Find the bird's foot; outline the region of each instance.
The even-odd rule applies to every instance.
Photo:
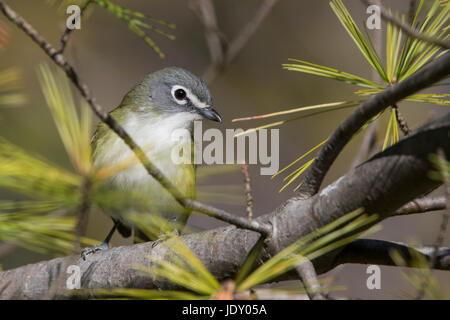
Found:
[[[175,236],[179,236],[179,233],[177,229],[174,229],[173,231],[166,233],[160,235],[159,238],[152,242],[152,248],[156,247],[156,246],[170,238],[170,237]]]
[[[109,247],[108,243],[104,242],[100,245],[95,245],[92,247],[88,247],[83,249],[81,255],[81,257],[84,259],[82,260],[86,260],[86,256],[94,253],[98,251],[101,251],[109,249]]]

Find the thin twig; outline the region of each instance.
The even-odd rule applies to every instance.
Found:
[[[305,288],[307,294],[310,300],[326,300],[325,296],[321,292],[321,288],[317,276],[316,272],[313,265],[310,260],[306,259],[301,265],[296,268],[296,270]]]
[[[381,17],[386,20],[390,21],[391,23],[395,25],[408,35],[413,38],[424,41],[437,46],[441,47],[445,49],[450,49],[450,42],[433,37],[431,37],[423,33],[419,32],[415,30],[410,26],[402,21],[397,17],[394,16],[387,10],[381,5],[379,5]],[[369,4],[368,0],[361,0],[367,5]]]
[[[411,132],[407,123],[405,119],[399,109],[398,104],[393,104],[391,107],[395,114],[396,120],[397,123],[400,129],[406,137],[407,136],[411,133],[409,132]],[[396,79],[395,77],[391,80],[391,84],[392,84],[396,83]]]
[[[211,62],[204,73],[203,78],[208,82],[212,82],[222,70],[233,61],[245,46],[264,20],[278,0],[262,0],[261,3],[247,23],[236,36],[227,46],[223,40],[224,37],[218,26],[216,14],[211,0],[196,0],[198,15],[205,29],[205,35],[210,52],[211,58]]]
[[[365,131],[361,145],[351,165],[351,168],[355,167],[358,165],[369,156],[375,148],[377,136],[378,119],[376,119],[371,123],[369,124]],[[373,45],[376,52],[382,52],[382,33],[381,29],[375,29],[370,32],[372,32],[372,37],[371,35]],[[371,80],[375,83],[379,83],[381,79],[379,74],[375,68],[371,68]],[[371,0],[371,4],[379,6],[381,4],[381,0]]]
[[[443,210],[447,208],[447,202],[446,198],[442,196],[443,197],[430,197],[417,199],[410,202],[404,205],[393,213],[392,216],[397,216],[415,214],[423,213],[432,211],[436,211]]]
[[[227,52],[226,59],[226,63],[229,64],[233,60],[234,60],[244,47],[252,36],[256,31],[277,2],[279,0],[263,0],[253,16],[243,28],[239,34],[231,41]]]
[[[63,53],[65,49],[71,34],[74,29],[66,27],[66,28],[60,40],[60,46],[58,50],[56,51],[60,54],[62,54]],[[86,1],[80,10],[79,18],[80,20],[83,15],[83,14],[92,1],[93,0],[86,0]]]
[[[417,0],[410,0],[409,2],[408,15],[408,19],[409,25],[412,25],[414,19],[415,13],[417,9]]]
[[[209,205],[201,203],[195,200],[185,199],[184,202],[186,208],[196,210],[196,211],[215,218],[229,223],[234,225],[238,227],[254,231],[263,234],[264,236],[268,236],[271,234],[272,230],[268,224],[259,222],[255,220],[250,221],[243,217],[236,216],[229,213],[221,209],[215,208]]]
[[[407,124],[405,119],[401,113],[397,104],[393,104],[392,109],[394,110],[397,122],[399,126],[399,127],[405,136],[408,136],[411,132],[408,125]]]
[[[183,207],[188,208],[229,223],[241,228],[247,228],[253,231],[266,234],[270,233],[271,229],[268,225],[252,221],[251,223],[246,219],[235,216],[223,210],[215,208],[209,205],[203,204],[197,201],[185,198],[173,184],[165,176],[148,158],[140,146],[138,146],[132,138],[114,118],[97,104],[87,87],[80,79],[78,75],[74,69],[61,54],[26,21],[21,16],[0,0],[0,8],[4,15],[13,23],[23,31],[35,42],[41,47],[44,51],[59,67],[63,69],[68,77],[79,91],[81,95],[88,103],[93,111],[99,118],[103,122],[121,138],[125,143],[134,153],[149,174],[159,182],[174,198]]]
[[[199,19],[202,23],[204,28],[204,32],[207,45],[210,53],[211,61],[211,65],[222,65],[224,61],[224,47],[223,35],[220,31],[218,25],[217,18],[214,7],[214,3],[209,0],[192,0],[190,2],[191,8],[197,15]]]
[[[92,185],[92,181],[89,176],[85,176],[84,181],[81,187],[80,196],[81,194],[80,205],[78,211],[77,224],[75,228],[75,238],[73,246],[73,254],[79,253],[81,248],[81,239],[84,234],[86,230],[88,219],[88,214],[90,207],[90,194]]]
[[[247,164],[243,164],[241,168],[241,170],[244,176],[244,190],[246,197],[246,208],[247,216],[248,220],[252,220],[253,216],[253,200],[251,188],[251,181],[249,172]]]

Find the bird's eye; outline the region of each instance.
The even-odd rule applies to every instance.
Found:
[[[176,91],[175,89],[174,95],[176,99],[181,100],[185,99],[186,97],[186,91],[182,89],[177,89]]]

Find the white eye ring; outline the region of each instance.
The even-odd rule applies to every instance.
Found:
[[[176,85],[172,87],[171,92],[172,96],[177,103],[181,105],[183,105],[187,103],[187,99],[185,98],[189,97],[189,89],[188,91],[185,87],[178,85]],[[183,95],[184,93],[184,96],[180,96],[180,94]]]
[[[210,106],[203,102],[199,100],[197,96],[194,94],[188,89],[180,85],[174,85],[171,90],[171,92],[172,96],[175,101],[176,102],[181,105],[185,105],[189,100],[193,105],[195,107],[201,109],[205,108],[210,107]],[[177,98],[177,91],[180,90],[184,91],[184,96],[180,97],[179,95]]]

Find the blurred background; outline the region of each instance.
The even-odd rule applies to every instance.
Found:
[[[372,70],[330,8],[328,0],[303,1],[284,0],[277,3],[233,62],[209,84],[218,111],[224,120],[222,124],[203,123],[204,129],[213,126],[223,131],[227,128],[249,128],[271,122],[262,120],[232,123],[232,119],[314,104],[355,99],[355,86],[301,73],[283,70],[280,66],[290,58],[296,58],[346,71],[370,79]],[[81,30],[75,30],[66,49],[67,58],[77,69],[82,80],[88,85],[99,104],[109,111],[115,108],[127,92],[148,73],[167,66],[181,66],[201,76],[210,64],[210,57],[202,24],[186,0],[115,1],[116,4],[176,23],[176,29],[171,31],[177,38],[173,41],[154,33],[148,33],[166,55],[161,60],[148,45],[133,33],[111,13],[95,6],[81,22]],[[6,26],[9,34],[8,43],[0,53],[0,71],[16,65],[22,72],[22,92],[26,94],[27,102],[20,107],[0,109],[0,135],[28,150],[67,168],[71,166],[41,92],[37,76],[37,66],[43,62],[52,63],[37,45],[0,15],[0,22]],[[381,290],[369,290],[366,286],[366,265],[344,265],[320,277],[333,279],[334,284],[347,286],[347,291],[343,295],[355,298],[380,299],[403,299],[415,296],[415,291],[402,275],[402,268],[382,267]],[[288,123],[280,128],[280,169],[323,140],[342,122],[352,109],[322,114]],[[434,243],[441,222],[442,212],[393,218],[382,222],[382,230],[370,236],[377,239],[425,244]],[[222,174],[200,179],[199,194],[211,189],[219,196],[204,196],[203,200],[239,215],[246,216],[243,176],[238,167]],[[6,2],[24,17],[52,43],[57,46],[65,25],[66,16],[63,10],[44,1],[17,0]],[[250,173],[255,216],[270,212],[293,195],[293,186],[279,192],[283,184],[282,179],[262,176],[258,165],[250,165]],[[226,39],[234,39],[258,7],[260,0],[214,0],[219,26]],[[448,112],[447,107],[407,102],[399,105],[411,129],[415,129],[432,117],[438,117]],[[323,183],[323,188],[348,171],[361,143],[363,134],[359,134],[342,152]],[[0,259],[3,270],[49,258],[47,256],[17,248]],[[87,236],[102,241],[112,225],[111,220],[98,210],[90,212]],[[361,25],[367,17],[366,6],[360,1],[343,1],[357,23]],[[194,229],[203,230],[225,225],[219,221],[201,216],[192,216],[188,223]],[[446,297],[450,297],[450,278],[446,272],[432,271]],[[396,11],[408,13],[409,0],[384,2]],[[380,120],[377,144],[380,149],[383,142],[387,120],[385,114]],[[111,244],[115,246],[131,243],[116,233]],[[0,189],[0,199],[11,199],[14,195]],[[449,87],[435,87],[432,92],[448,92]],[[450,246],[450,238],[447,233],[443,246]],[[385,26],[383,22],[381,32],[383,36],[383,58]],[[220,195],[230,195],[229,199]]]

